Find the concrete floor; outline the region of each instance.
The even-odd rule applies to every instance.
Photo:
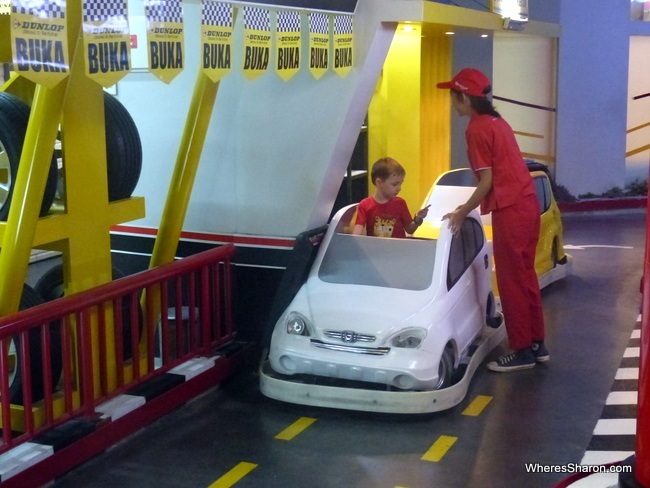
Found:
[[[639,314],[639,287],[645,242],[646,212],[564,215],[566,246],[574,258],[573,275],[542,290],[551,362],[526,371],[504,374],[491,372],[480,366],[465,400],[453,409],[435,414],[404,416],[343,411],[284,404],[261,396],[255,370],[246,371],[157,421],[51,484],[55,488],[143,488],[203,488],[207,487],[268,488],[346,488],[422,488],[549,487],[568,475],[559,473],[527,473],[525,464],[562,465],[581,463]],[[476,416],[466,415],[464,410],[477,398],[490,401]],[[275,437],[292,425],[296,429],[289,441]],[[431,460],[431,452],[441,454],[438,460]]]

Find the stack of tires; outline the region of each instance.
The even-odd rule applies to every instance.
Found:
[[[142,165],[142,147],[137,127],[125,107],[112,95],[104,92],[105,123],[108,199],[112,202],[130,197],[138,183]],[[30,114],[30,107],[16,96],[0,91],[0,221],[6,221],[13,197],[14,187]],[[20,303],[20,310],[63,296],[63,272],[61,267],[57,266],[44,275],[34,288],[24,285]],[[40,330],[34,328],[29,334],[29,343],[32,401],[40,401],[44,395],[44,385]],[[12,337],[9,346],[9,376],[11,404],[23,404],[22,366],[20,336]],[[57,156],[53,147],[52,157],[40,211],[41,216],[46,215],[50,210],[57,194],[57,189],[62,187],[62,178],[58,166]],[[60,378],[62,369],[62,351],[60,323],[51,323],[50,328],[51,350],[51,384],[55,387]],[[131,356],[130,343],[130,309],[122,310],[125,325],[124,336],[124,357]],[[114,280],[122,275],[118,270],[113,270]]]

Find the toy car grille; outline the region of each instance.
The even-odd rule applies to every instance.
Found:
[[[330,338],[338,339],[345,343],[368,342],[373,342],[377,339],[375,336],[360,334],[353,331],[345,330],[346,331],[341,331],[325,330],[324,335]]]
[[[376,348],[358,346],[343,344],[338,344],[326,343],[315,339],[311,339],[311,344],[317,347],[325,349],[361,354],[374,355],[386,355],[391,349],[387,347],[374,347]]]

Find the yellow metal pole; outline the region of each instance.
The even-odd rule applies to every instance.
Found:
[[[150,268],[173,261],[180,236],[207,132],[219,84],[211,81],[203,72],[199,71],[174,170],[150,263]]]
[[[14,191],[5,229],[0,256],[0,317],[15,312],[19,307],[23,284],[25,280],[33,241],[56,138],[67,83],[65,79],[53,88],[36,87],[32,109],[14,187]]]

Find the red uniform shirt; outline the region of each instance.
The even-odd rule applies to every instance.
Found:
[[[362,200],[358,206],[356,224],[365,226],[367,235],[381,237],[393,237],[402,238],[406,237],[404,227],[409,224],[412,220],[408,207],[404,199],[400,197],[395,197],[383,204],[378,203],[373,197],[369,197]]]
[[[491,168],[493,176],[493,187],[481,203],[481,213],[486,214],[495,209],[508,207],[514,204],[519,197],[536,193],[532,178],[524,161],[512,130],[508,123],[502,118],[486,115],[475,114],[471,117],[466,130],[469,163],[475,173],[482,169]]]

